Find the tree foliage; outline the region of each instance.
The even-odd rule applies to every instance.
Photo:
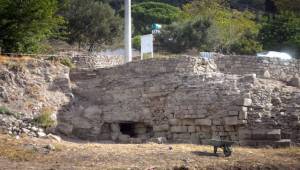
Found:
[[[142,34],[151,33],[151,25],[154,23],[166,24],[170,24],[173,22],[178,21],[181,16],[181,10],[178,8],[164,3],[154,2],[143,2],[132,6],[132,14],[134,27],[137,34]]]
[[[115,13],[115,12],[108,4],[91,0],[71,0],[71,1],[64,15],[68,21],[69,41],[71,43],[77,43],[80,45],[88,45],[91,52],[96,46],[108,45],[113,43],[120,35],[122,31],[122,22],[120,18]]]
[[[286,51],[291,54],[295,56],[299,56],[300,54],[300,18],[295,15],[295,14],[289,12],[287,13],[283,13],[279,15],[277,15],[272,19],[269,20],[264,23],[262,28],[260,32],[261,42],[263,43],[264,49],[271,50],[279,50]]]
[[[161,46],[167,50],[174,53],[178,53],[183,52],[189,49],[195,48],[200,49],[206,48],[206,46],[209,42],[208,37],[208,31],[212,23],[211,22],[208,18],[197,18],[199,19],[191,20],[187,21],[178,23],[174,23],[164,28],[158,38],[158,42],[159,41]]]
[[[213,42],[208,46],[207,50],[220,52],[227,53],[243,53],[248,54],[250,50],[254,52],[251,53],[255,53],[255,49],[260,50],[259,47],[249,50],[252,47],[246,47],[246,45],[252,45],[256,41],[260,26],[255,22],[255,15],[248,11],[240,12],[242,11],[232,10],[230,9],[227,2],[222,0],[203,0],[201,1],[193,1],[192,3],[185,5],[184,10],[189,14],[190,18],[194,18],[196,16],[205,16],[211,18],[212,22],[212,25],[209,32],[210,42]],[[236,48],[237,46],[244,47],[243,49]]]
[[[58,32],[59,25],[63,24],[63,18],[56,16],[57,6],[57,0],[12,0],[0,0],[0,45],[2,48],[3,52],[36,52],[41,50],[41,42],[54,35]]]

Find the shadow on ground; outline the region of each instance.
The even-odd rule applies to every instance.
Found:
[[[192,154],[199,156],[203,156],[214,157],[219,157],[219,155],[217,154],[212,153],[208,152],[197,151],[193,151]]]

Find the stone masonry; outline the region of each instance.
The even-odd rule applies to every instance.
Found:
[[[160,59],[153,59],[129,63],[115,67],[91,70],[75,70],[71,72],[71,80],[75,83],[73,91],[75,97],[73,101],[62,109],[58,117],[58,131],[67,135],[89,140],[111,140],[128,143],[138,143],[161,137],[171,142],[205,143],[209,139],[224,139],[236,141],[243,145],[289,145],[291,141],[295,143],[300,143],[300,124],[299,120],[300,98],[300,88],[286,86],[283,82],[267,79],[256,78],[256,74],[228,74],[219,72],[217,66],[212,62],[207,62],[199,58],[183,56],[178,58]]]
[[[268,78],[283,81],[287,81],[294,76],[300,76],[300,60],[282,60],[278,58],[270,58],[250,56],[241,56],[235,55],[237,56],[231,55],[232,56],[226,55],[216,54],[213,59],[219,70],[221,72],[228,74],[237,74],[239,75],[255,73],[259,78]]]

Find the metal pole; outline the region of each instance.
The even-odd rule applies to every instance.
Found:
[[[126,62],[131,62],[132,60],[132,50],[131,33],[131,0],[125,0],[125,37],[124,35],[125,39],[124,41],[125,45],[125,52]]]

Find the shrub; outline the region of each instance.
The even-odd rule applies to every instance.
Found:
[[[0,106],[0,114],[3,114],[16,117],[17,118],[20,116],[19,113],[10,111],[9,109],[3,106]]]
[[[140,50],[141,46],[141,36],[136,36],[133,38],[132,45],[133,43],[133,48],[134,48],[138,50]]]
[[[43,108],[40,115],[34,119],[34,122],[39,126],[44,128],[48,128],[54,126],[55,124],[55,122],[51,117],[53,113],[53,109],[51,108]]]
[[[60,60],[60,63],[72,69],[73,68],[75,68],[75,66],[69,58],[64,58]]]
[[[5,107],[1,106],[0,109],[0,114],[10,114],[10,111]]]
[[[195,48],[199,50],[203,49],[205,48],[205,44],[208,44],[209,39],[208,34],[209,28],[210,28],[212,24],[210,19],[208,18],[197,18],[197,19],[186,21],[182,23],[174,23],[162,29],[161,32],[157,38],[160,44],[160,46],[170,52],[174,53],[178,53],[183,52],[189,49]]]

